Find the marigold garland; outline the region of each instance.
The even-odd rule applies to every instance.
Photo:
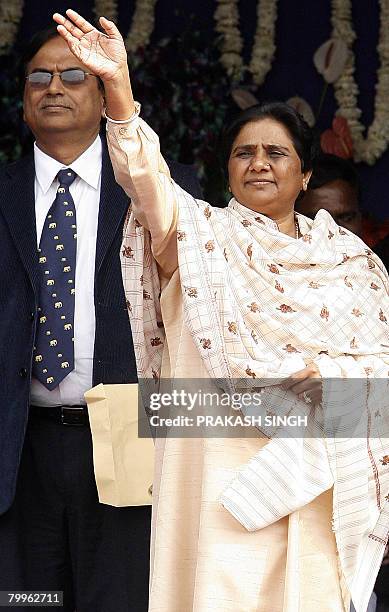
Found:
[[[128,52],[133,52],[138,48],[147,46],[154,28],[155,18],[155,10],[156,0],[138,0],[136,6],[133,17],[131,27],[125,41],[126,48]]]
[[[125,40],[125,44],[127,51],[133,53],[139,48],[147,46],[149,42],[151,34],[154,28],[155,18],[155,10],[156,0],[137,0],[130,29]],[[117,5],[117,0],[95,0],[95,6],[94,11],[97,17],[102,15],[111,20],[116,22],[118,14]]]
[[[117,4],[116,0],[95,0],[94,12],[97,17],[103,16],[112,21],[117,22]]]
[[[257,85],[261,85],[270,69],[275,54],[275,27],[277,16],[277,0],[258,0],[257,7],[257,25],[250,63],[247,69],[252,73],[254,81]],[[239,17],[238,0],[218,0],[218,6],[215,12],[216,31],[223,35],[221,51],[221,62],[230,76],[238,79],[245,68],[241,54],[243,43],[239,25]]]
[[[352,5],[351,0],[332,0],[332,13],[331,20],[333,29],[332,38],[338,37],[347,44],[350,54],[344,70],[340,78],[334,83],[335,95],[339,107],[338,114],[347,119],[352,137],[355,162],[364,161],[372,166],[388,147],[389,141],[389,6],[389,0],[380,0],[380,21],[379,42],[377,47],[380,60],[380,66],[377,72],[377,76],[374,119],[368,130],[366,139],[364,136],[364,127],[360,122],[361,111],[358,107],[358,98],[359,90],[354,77],[355,67],[355,58],[352,48],[356,35],[352,26]]]

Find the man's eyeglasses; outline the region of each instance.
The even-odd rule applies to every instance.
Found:
[[[66,85],[76,85],[84,82],[87,76],[97,76],[90,73],[85,72],[81,69],[68,69],[63,71],[54,73],[47,71],[36,71],[26,76],[26,79],[31,86],[36,87],[48,87],[52,80],[53,76],[59,76],[62,82]]]

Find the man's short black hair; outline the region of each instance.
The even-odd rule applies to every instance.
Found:
[[[54,24],[46,28],[35,33],[29,41],[25,46],[22,52],[21,61],[21,68],[23,72],[23,77],[27,76],[27,68],[29,63],[39,50],[48,42],[59,35],[56,26]]]
[[[21,55],[20,72],[20,80],[24,88],[25,78],[27,75],[27,69],[28,65],[33,58],[44,45],[51,40],[59,36],[56,25],[54,24],[36,32],[24,48]],[[104,92],[104,86],[102,80],[98,77],[99,88]]]
[[[317,189],[328,183],[338,180],[344,181],[348,183],[359,193],[359,179],[358,174],[353,164],[347,160],[331,154],[322,153],[313,161],[312,175],[308,185],[308,189]]]

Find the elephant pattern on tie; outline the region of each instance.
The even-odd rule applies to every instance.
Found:
[[[71,169],[60,170],[57,176],[59,183],[55,199],[48,212],[43,228],[38,251],[38,258],[40,273],[39,320],[35,342],[33,364],[33,375],[49,390],[56,388],[59,384],[74,368],[74,337],[75,278],[77,243],[76,211],[73,199],[69,189],[77,174]]]

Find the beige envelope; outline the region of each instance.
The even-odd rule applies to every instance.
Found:
[[[152,438],[138,438],[138,384],[116,384],[106,385],[100,384],[85,393],[87,403],[93,442],[93,456],[95,477],[100,502],[106,504],[118,507],[125,506],[138,506],[151,504],[154,461],[154,444]]]

